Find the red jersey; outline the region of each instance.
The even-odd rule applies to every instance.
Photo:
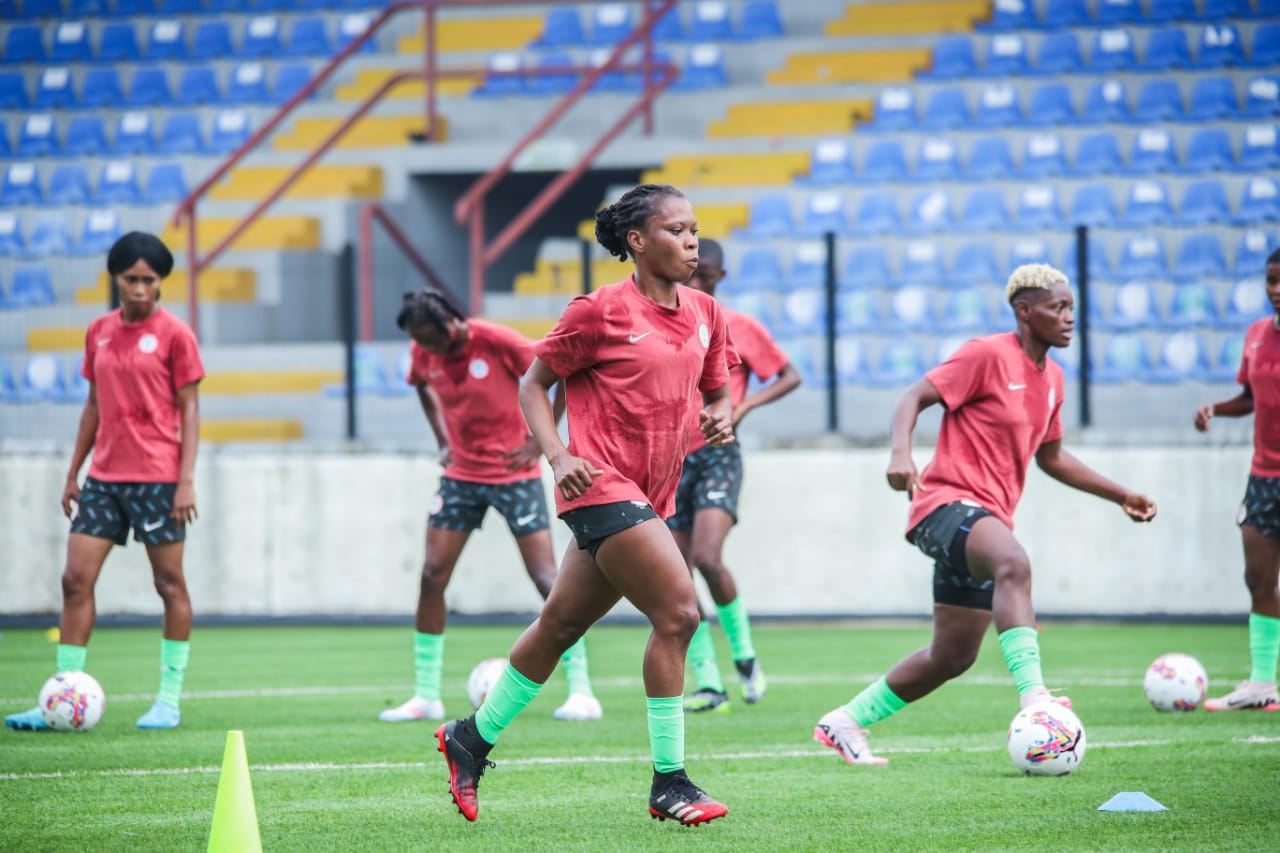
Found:
[[[121,308],[94,320],[87,328],[82,376],[95,386],[99,415],[89,476],[108,482],[177,482],[180,474],[181,418],[177,400],[178,389],[202,379],[205,375],[196,337],[185,323],[160,306],[149,317],[139,323],[124,323]]]
[[[721,307],[726,318],[732,346],[741,362],[730,370],[729,379],[731,399],[735,408],[745,399],[751,374],[763,381],[768,381],[778,374],[789,361],[788,356],[776,343],[764,326],[755,318],[728,308]],[[696,452],[707,445],[698,425],[697,413],[695,410],[689,453]]]
[[[959,500],[975,501],[1013,529],[1012,516],[1022,493],[1028,468],[1039,446],[1063,437],[1060,415],[1064,390],[1063,369],[1048,357],[1043,369],[1037,367],[1024,352],[1015,333],[1009,332],[969,340],[949,359],[926,373],[926,378],[938,389],[945,407],[934,457],[920,477],[924,488],[914,494],[909,513],[908,532],[937,507]]]
[[[1263,477],[1280,477],[1280,331],[1276,328],[1272,317],[1256,320],[1246,331],[1243,355],[1237,378],[1239,383],[1249,389],[1254,401],[1254,452],[1250,474]]]
[[[566,499],[556,490],[557,512],[622,501],[647,503],[664,519],[674,513],[674,494],[689,443],[692,411],[701,406],[700,392],[714,390],[728,383],[730,366],[737,363],[722,307],[711,297],[690,288],[678,287],[679,306],[663,307],[641,294],[631,276],[623,281],[571,301],[554,329],[536,347],[536,355],[555,373],[564,379],[570,438],[568,450],[604,471],[578,499]]]
[[[460,349],[445,355],[433,355],[414,342],[410,344],[411,364],[407,380],[410,385],[428,385],[439,398],[453,460],[443,473],[448,477],[476,483],[507,483],[539,477],[536,467],[509,471],[504,454],[516,449],[527,440],[529,433],[518,399],[519,381],[534,358],[533,344],[514,330],[480,320],[469,319],[470,337]]]

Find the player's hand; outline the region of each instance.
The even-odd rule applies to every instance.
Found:
[[[1144,495],[1130,493],[1126,495],[1122,503],[1122,509],[1134,522],[1149,522],[1156,516],[1157,508],[1155,502]]]
[[[739,424],[745,415],[752,410],[751,405],[745,402],[734,408],[732,415],[732,427],[736,430]]]
[[[894,453],[891,457],[890,463],[886,472],[886,476],[889,486],[896,491],[904,491],[911,495],[916,490],[926,490],[920,481],[919,474],[909,452],[902,453]]]
[[[1194,420],[1194,424],[1196,429],[1201,432],[1208,432],[1210,427],[1209,423],[1213,415],[1213,409],[1212,405],[1203,405],[1196,409]]]
[[[439,447],[438,452],[438,462],[441,468],[449,468],[453,463],[453,458],[451,449],[449,445],[444,445]]]
[[[72,514],[72,502],[78,503],[80,492],[80,488],[74,475],[67,478],[61,498],[61,504],[64,514],[67,518],[71,518]]]
[[[699,411],[699,425],[707,444],[716,447],[722,447],[734,441],[733,424],[731,418],[713,415],[704,409]]]
[[[197,518],[196,505],[196,497],[193,483],[189,481],[183,481],[178,483],[175,493],[171,516],[179,522],[184,524],[192,522]]]
[[[581,496],[591,486],[594,477],[602,476],[605,472],[586,460],[565,452],[556,457],[551,463],[553,478],[563,497],[571,499]]]
[[[513,450],[503,453],[502,457],[507,460],[507,470],[521,470],[535,466],[540,456],[540,452],[533,437],[529,436],[523,444]]]

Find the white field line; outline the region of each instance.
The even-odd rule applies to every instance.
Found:
[[[220,773],[220,766],[201,766],[174,768],[126,768],[80,771],[0,773],[0,782],[111,777],[133,777],[204,775]],[[426,769],[439,766],[439,762],[373,762],[351,763],[306,762],[250,765],[251,773],[303,772],[307,773]],[[693,761],[748,761],[783,758],[832,760],[840,757],[828,749],[791,750],[696,754],[688,757]],[[597,764],[651,763],[650,755],[626,756],[607,756],[537,757],[502,759],[501,766],[541,766]],[[889,755],[952,753],[986,753],[1003,751],[1000,746],[890,747],[878,749],[877,753]],[[1124,749],[1163,746],[1175,742],[1168,740],[1135,740],[1127,741],[1088,743],[1088,749]],[[1250,745],[1280,743],[1280,737],[1251,736],[1246,738],[1232,738],[1231,743]]]

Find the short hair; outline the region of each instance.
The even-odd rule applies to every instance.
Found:
[[[396,319],[396,324],[401,330],[408,331],[410,326],[434,325],[442,330],[446,330],[449,319],[465,319],[464,315],[447,299],[442,294],[427,288],[404,293],[402,305]]]
[[[1048,290],[1059,284],[1068,284],[1069,280],[1064,273],[1050,265],[1046,264],[1035,263],[1022,265],[1016,268],[1009,277],[1006,288],[1006,299],[1011,305],[1019,293],[1028,290]]]
[[[170,251],[160,239],[151,233],[131,231],[118,238],[108,251],[106,266],[109,274],[113,278],[132,268],[140,260],[145,261],[161,280],[166,278],[173,269],[174,259]]]
[[[625,262],[632,254],[626,238],[629,231],[643,228],[650,218],[658,213],[659,205],[667,198],[684,198],[684,194],[670,184],[642,184],[626,192],[614,203],[597,211],[595,231],[597,242],[611,254]]]
[[[719,266],[723,266],[724,256],[722,246],[716,241],[709,238],[699,238],[699,252],[700,260],[712,264]]]
[[[1273,264],[1280,264],[1280,248],[1276,248],[1268,257],[1266,261],[1266,265],[1269,266]]]

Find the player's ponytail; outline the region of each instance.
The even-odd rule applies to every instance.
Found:
[[[611,254],[624,261],[628,260],[632,255],[627,238],[628,233],[633,230],[643,229],[650,218],[657,213],[661,201],[669,197],[684,198],[683,194],[673,186],[665,184],[642,184],[626,192],[614,203],[603,208],[596,213],[596,241]]]

